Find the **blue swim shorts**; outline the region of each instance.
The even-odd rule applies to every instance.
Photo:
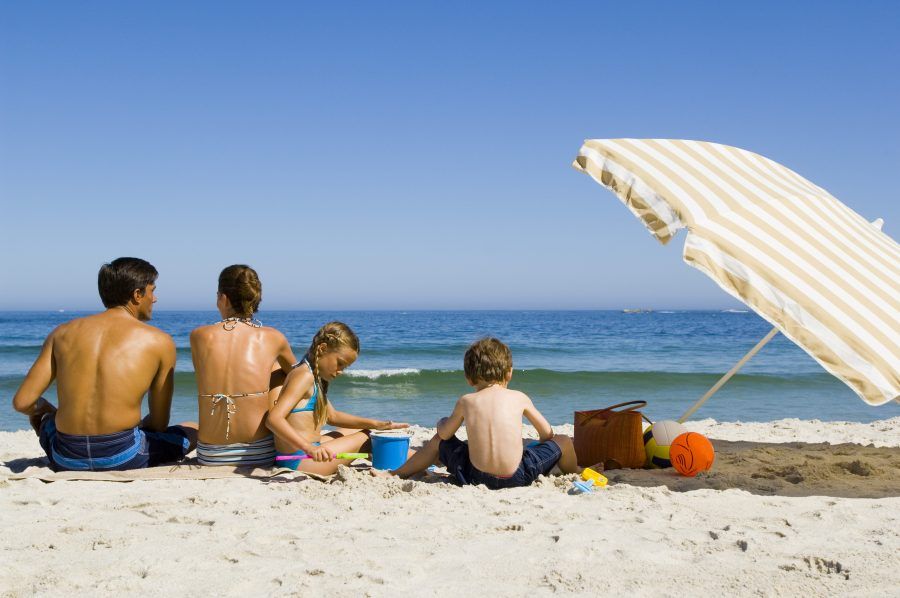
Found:
[[[116,433],[90,436],[65,434],[56,430],[55,421],[53,416],[45,418],[40,427],[39,441],[47,456],[54,471],[105,471],[139,469],[182,460],[189,451],[190,445],[187,433],[181,426],[170,426],[163,432],[146,431],[138,427]]]
[[[559,445],[552,441],[534,443],[524,448],[522,460],[513,475],[509,477],[500,477],[480,471],[470,463],[468,444],[454,437],[449,440],[441,440],[439,447],[439,457],[449,473],[461,484],[484,485],[491,489],[495,489],[528,486],[541,475],[547,475],[558,462],[562,454]]]

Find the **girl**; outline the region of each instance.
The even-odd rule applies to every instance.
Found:
[[[272,466],[275,454],[274,439],[264,423],[271,399],[277,397],[278,387],[296,359],[288,342],[282,333],[253,319],[262,298],[261,284],[256,272],[247,265],[232,265],[222,271],[218,280],[217,305],[221,318],[218,322],[195,329],[189,337],[198,390],[199,414],[199,441],[197,447],[198,461],[203,465]]]
[[[359,339],[348,326],[340,322],[330,322],[322,327],[315,335],[305,357],[286,378],[281,394],[269,413],[267,425],[275,435],[277,455],[307,456],[311,459],[279,461],[278,465],[322,475],[329,475],[336,472],[339,464],[349,465],[352,460],[335,459],[336,453],[369,451],[369,429],[385,430],[407,428],[408,424],[364,418],[337,411],[326,398],[329,384],[357,359],[359,348]],[[326,424],[353,429],[340,429],[325,435],[321,435],[321,427]]]

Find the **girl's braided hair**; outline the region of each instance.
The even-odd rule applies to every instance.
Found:
[[[328,382],[320,379],[318,362],[320,357],[326,353],[338,350],[344,347],[348,347],[358,353],[360,348],[358,336],[345,323],[334,321],[323,325],[314,336],[305,358],[309,363],[313,372],[315,382],[320,389],[319,396],[314,409],[314,420],[316,427],[324,425],[327,414],[327,400]]]

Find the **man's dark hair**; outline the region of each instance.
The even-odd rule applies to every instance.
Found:
[[[159,275],[155,267],[145,260],[129,257],[121,257],[101,266],[98,276],[98,284],[99,292],[103,305],[107,308],[125,305],[130,301],[135,290],[144,291],[148,285],[153,284]]]

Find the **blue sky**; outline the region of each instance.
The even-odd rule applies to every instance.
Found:
[[[712,140],[752,150],[783,163],[824,187],[867,218],[885,217],[888,235],[899,237],[900,194],[891,183],[900,168],[900,6],[896,3],[633,3],[339,3],[211,3],[8,3],[0,4],[0,281],[0,309],[94,309],[100,306],[95,287],[98,265],[120,255],[144,256],[160,269],[158,309],[213,308],[217,272],[229,263],[249,263],[259,271],[264,285],[263,309],[566,308],[712,308],[736,306],[712,282],[680,262],[681,240],[662,248],[612,195],[569,166],[584,137],[661,137]]]

